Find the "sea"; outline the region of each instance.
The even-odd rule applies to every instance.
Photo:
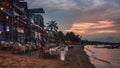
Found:
[[[87,54],[89,57],[91,63],[97,68],[120,68],[120,48],[116,49],[111,49],[107,48],[97,47],[94,45],[86,45],[84,48],[84,50]],[[96,45],[99,46],[105,46],[103,45]]]

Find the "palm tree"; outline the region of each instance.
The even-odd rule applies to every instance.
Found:
[[[47,25],[46,29],[48,32],[48,39],[54,39],[54,40],[58,38],[58,29],[57,22],[54,20],[52,20],[48,22]]]
[[[52,20],[48,22],[47,25],[47,29],[51,31],[55,31],[55,33],[58,29],[57,22],[53,20]]]

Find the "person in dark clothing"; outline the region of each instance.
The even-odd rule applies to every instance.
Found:
[[[35,45],[37,45],[38,38],[37,40],[37,37],[34,41]]]
[[[82,41],[81,44],[82,49],[84,49],[84,45]]]
[[[42,47],[45,47],[45,41],[43,40],[41,40],[41,43]]]

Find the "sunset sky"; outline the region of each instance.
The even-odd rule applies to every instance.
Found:
[[[44,14],[43,15],[46,23],[50,20],[52,19],[57,21],[58,22],[59,30],[61,30],[65,32],[75,32],[75,33],[83,36],[83,38],[86,38],[90,40],[98,40],[103,41],[101,40],[112,41],[120,41],[120,8],[120,0],[26,0],[28,3],[28,7],[31,8],[42,8],[44,9],[46,13]]]

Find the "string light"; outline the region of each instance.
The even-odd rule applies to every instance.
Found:
[[[1,6],[0,10],[4,10],[3,6],[2,8]]]

